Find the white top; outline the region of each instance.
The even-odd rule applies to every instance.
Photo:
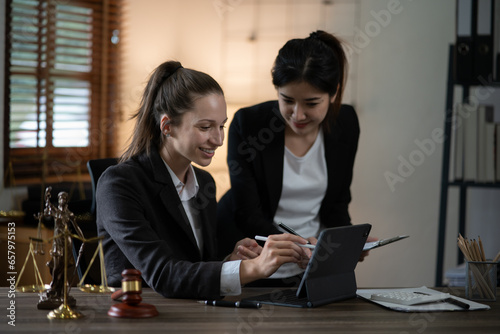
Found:
[[[320,227],[319,214],[320,207],[326,192],[328,179],[323,137],[323,133],[321,129],[315,141],[309,150],[304,156],[300,157],[295,156],[289,149],[285,147],[284,158],[283,183],[281,196],[274,219],[274,223],[282,222],[293,229],[300,235],[306,238],[318,236]]]
[[[186,178],[186,184],[179,180],[179,179],[164,160],[164,162],[167,168],[178,193],[180,199],[194,234],[201,256],[203,252],[203,245],[202,226],[197,215],[194,215],[195,210],[192,202],[197,194],[199,187],[192,165],[189,166]],[[224,262],[221,269],[221,274],[220,295],[237,295],[241,294],[241,287],[239,271],[241,260]]]
[[[318,237],[320,230],[319,212],[327,187],[327,180],[328,180],[323,137],[323,131],[320,130],[316,139],[312,146],[304,156],[300,157],[295,156],[289,149],[285,147],[283,173],[283,183],[281,196],[274,219],[275,224],[282,222],[293,229],[301,236],[306,238],[311,237]],[[298,265],[291,263],[287,263],[279,268],[277,272],[270,277],[273,278],[279,278],[290,277],[298,274],[304,271]]]

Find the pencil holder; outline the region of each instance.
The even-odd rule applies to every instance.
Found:
[[[486,261],[466,261],[466,279],[465,294],[467,299],[482,301],[496,301],[497,270],[498,262]]]

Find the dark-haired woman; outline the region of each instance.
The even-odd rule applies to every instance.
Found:
[[[289,40],[280,50],[272,68],[272,80],[277,92],[278,100],[266,102],[237,111],[231,124],[228,136],[228,155],[227,160],[230,174],[231,188],[222,198],[218,207],[218,219],[221,232],[230,230],[231,224],[235,224],[243,236],[268,235],[283,232],[276,224],[283,222],[305,238],[316,238],[322,229],[351,224],[348,206],[351,200],[350,187],[360,131],[357,115],[352,106],[342,104],[347,69],[346,56],[340,41],[334,35],[321,31],[316,31],[306,38]]]
[[[204,166],[210,164],[216,149],[222,145],[224,134],[223,129],[227,119],[225,102],[222,89],[214,79],[207,74],[182,67],[179,62],[170,61],[162,64],[152,73],[144,92],[139,110],[135,115],[136,124],[130,145],[123,155],[118,165],[108,168],[99,179],[97,190],[97,222],[99,235],[104,237],[103,243],[108,283],[112,286],[120,286],[122,270],[134,268],[142,272],[143,282],[165,297],[188,298],[220,298],[225,295],[233,295],[241,293],[241,286],[249,282],[269,276],[284,263],[304,261],[310,254],[296,244],[307,240],[289,234],[271,236],[269,241],[262,249],[254,240],[246,239],[239,241],[225,261],[217,261],[215,182],[209,173],[193,166],[191,162]],[[243,255],[250,254],[251,260]]]

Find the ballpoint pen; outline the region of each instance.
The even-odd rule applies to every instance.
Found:
[[[309,244],[302,244],[296,243],[298,246],[307,248],[311,249],[315,249],[315,245]],[[263,242],[267,241],[268,238],[263,236],[256,235],[254,239],[256,240],[265,241]]]
[[[469,304],[456,299],[451,296],[450,297],[442,299],[441,302],[446,302],[460,307],[464,309],[469,309],[470,307],[470,305]],[[429,295],[429,294],[416,291],[415,294]]]
[[[203,304],[208,305],[226,307],[247,308],[259,308],[261,307],[261,303],[253,301],[244,301],[246,300],[231,302],[232,301],[216,300],[201,300],[197,302]]]
[[[444,300],[445,302],[453,304],[460,307],[464,309],[469,309],[470,307],[470,305],[454,298],[451,298],[451,297]]]
[[[303,238],[301,235],[300,235],[294,230],[292,228],[281,222],[278,222],[278,226],[282,228],[284,230],[289,233]],[[307,241],[308,244],[311,244],[309,243],[311,242]]]

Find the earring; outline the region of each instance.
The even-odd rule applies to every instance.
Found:
[[[162,125],[162,132],[167,138],[170,137],[170,134],[168,133],[167,126],[171,124],[171,121],[170,120],[166,120]]]

